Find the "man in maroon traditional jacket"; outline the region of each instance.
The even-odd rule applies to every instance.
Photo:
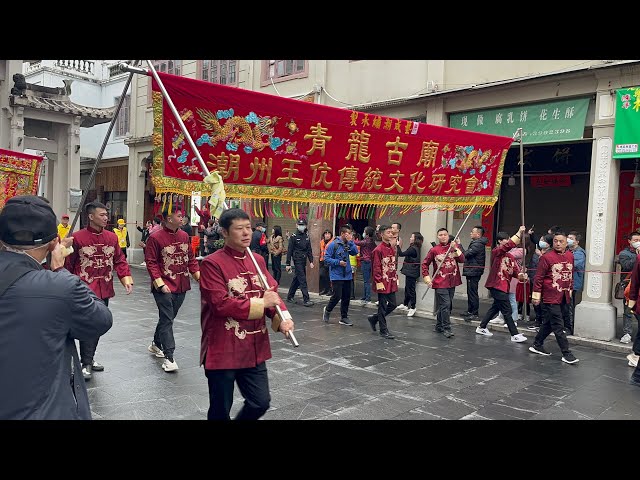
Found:
[[[269,409],[270,399],[266,362],[272,356],[265,316],[272,318],[272,329],[286,333],[293,330],[294,325],[284,303],[277,293],[278,284],[269,273],[262,256],[254,255],[255,259],[268,282],[269,288],[265,290],[247,250],[251,242],[252,231],[249,217],[242,209],[233,208],[222,213],[219,220],[221,232],[225,239],[225,247],[205,257],[201,265],[201,322],[202,332],[200,362],[204,366],[209,388],[210,403],[208,420],[228,420],[233,401],[234,381],[245,399],[242,409],[234,419],[257,420]],[[282,309],[284,320],[276,312],[276,304]]]
[[[451,328],[450,315],[455,288],[462,284],[458,263],[463,263],[465,259],[464,255],[458,245],[454,243],[449,251],[451,240],[447,228],[440,228],[437,233],[439,244],[431,248],[422,263],[422,275],[425,283],[433,288],[435,292],[437,309],[437,318],[435,331],[442,333],[447,339],[454,335]],[[429,274],[429,268],[432,264],[434,274],[440,264],[440,269],[433,279]]]
[[[532,352],[542,355],[552,354],[543,348],[543,343],[552,330],[562,352],[562,361],[571,364],[577,363],[578,359],[569,351],[569,344],[564,329],[564,318],[569,312],[571,304],[571,296],[573,288],[573,280],[574,258],[572,252],[567,249],[567,235],[560,231],[553,234],[553,249],[544,254],[540,258],[533,285],[532,301],[534,305],[539,305],[542,301],[543,317],[543,322],[534,340],[534,344],[528,349]]]
[[[373,250],[372,257],[372,281],[374,289],[378,294],[378,313],[367,317],[373,331],[376,332],[376,324],[379,323],[380,327],[380,335],[386,339],[393,339],[396,337],[390,333],[387,325],[386,318],[397,306],[396,294],[395,293],[398,289],[398,283],[396,257],[396,246],[397,238],[391,226],[383,225],[377,230],[381,233],[382,242]]]
[[[491,268],[485,286],[490,292],[494,302],[476,330],[477,334],[488,336],[494,335],[487,328],[489,321],[501,312],[509,329],[512,342],[522,343],[526,341],[526,337],[519,333],[512,316],[512,311],[508,295],[512,278],[517,278],[522,281],[527,280],[526,273],[520,271],[517,261],[509,251],[521,243],[522,237],[526,228],[522,225],[518,232],[510,238],[506,232],[498,232],[497,237],[497,246],[491,251]]]
[[[133,291],[133,281],[128,263],[122,251],[116,234],[105,229],[109,219],[107,209],[105,205],[97,201],[87,204],[85,208],[89,221],[89,225],[73,234],[73,252],[66,258],[65,268],[85,282],[94,293],[108,305],[109,299],[115,295],[113,284],[113,275],[114,269],[128,295]],[[90,380],[92,376],[92,371],[103,371],[104,367],[93,359],[99,341],[99,337],[91,341],[80,341],[80,355],[84,380]]]
[[[179,210],[170,213],[166,209],[162,214],[163,220],[162,229],[158,230],[151,234],[147,240],[145,252],[145,262],[152,282],[151,289],[159,311],[159,319],[155,332],[153,341],[147,350],[160,358],[164,358],[162,367],[165,372],[172,372],[178,370],[178,365],[174,359],[175,343],[173,332],[173,322],[185,298],[186,292],[191,289],[189,272],[197,282],[200,278],[199,265],[194,256],[189,237],[181,228],[183,213]]]

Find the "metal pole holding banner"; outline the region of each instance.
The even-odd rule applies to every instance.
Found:
[[[71,224],[68,235],[71,235],[82,211],[89,191],[94,181],[100,163],[113,129],[121,108],[126,98],[127,92],[132,80],[134,72],[131,72],[125,84],[124,88],[110,124],[102,145],[97,157],[88,181],[80,201],[79,206],[74,216],[73,222]]]
[[[432,283],[440,269],[442,265],[448,256],[452,248],[453,244],[460,234],[468,220],[473,213],[476,207],[476,203],[475,202],[469,213],[463,222],[460,228],[457,233],[454,237],[454,241],[450,242],[449,249],[448,249],[442,262],[437,266],[436,270],[432,276]],[[427,284],[427,287],[421,298],[423,300],[431,286]]]
[[[515,136],[517,135],[519,140],[519,146],[520,160],[519,164],[520,168],[520,181],[521,213],[521,225],[526,225],[525,220],[525,207],[524,184],[524,166],[523,143],[523,127],[517,129]],[[529,282],[528,280],[522,284],[524,292],[522,313],[524,324],[528,321],[527,311]],[[527,273],[526,262],[526,257],[527,253],[526,248],[526,243],[523,232],[521,243],[523,250],[523,258],[522,263],[525,274]]]
[[[187,141],[189,145],[194,152],[203,172],[207,177],[210,173],[195,144],[181,118],[177,110],[150,60],[145,60],[149,68],[148,72],[152,75],[161,90],[162,94]],[[261,270],[250,248],[247,248],[246,251],[253,263],[257,271],[263,287],[266,290],[270,288],[265,275]],[[287,320],[291,319],[291,314],[287,311],[283,311],[279,305],[275,305],[275,310],[282,320]],[[294,347],[300,346],[292,330],[284,334],[290,341]],[[135,73],[147,73],[146,69],[136,69],[141,71]],[[225,201],[224,205],[225,209],[229,208]]]

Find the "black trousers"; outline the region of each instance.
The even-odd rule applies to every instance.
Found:
[[[210,405],[207,416],[207,420],[230,420],[230,412],[233,402],[234,382],[237,382],[240,391],[244,399],[244,405],[234,420],[256,420],[263,416],[270,406],[270,396],[266,363],[264,362],[254,367],[241,369],[210,370],[205,369],[208,385]]]
[[[499,311],[501,312],[504,318],[510,333],[513,336],[519,333],[512,317],[512,310],[509,298],[509,294],[500,290],[493,288],[489,288],[489,290],[493,299],[493,304],[487,312],[480,324],[480,328],[486,328],[490,320],[496,317]]]
[[[333,280],[333,293],[326,308],[326,312],[331,312],[339,301],[341,303],[340,308],[341,318],[348,318],[348,312],[351,296],[351,284],[352,280]]]
[[[377,322],[379,322],[380,332],[382,334],[388,332],[388,328],[386,318],[397,306],[396,292],[387,293],[378,293],[378,301]]]
[[[199,248],[200,256],[205,256],[205,248],[204,235],[204,231],[200,231],[198,232],[200,241],[199,242]],[[206,224],[205,227],[206,229]]]
[[[416,284],[417,278],[405,276],[405,294],[404,298],[403,305],[411,309],[415,309],[416,307],[417,294],[416,293]]]
[[[320,294],[326,293],[331,290],[331,284],[329,274],[329,267],[324,260],[319,262],[319,274],[320,272],[319,281],[319,290]]]
[[[154,342],[158,348],[162,350],[166,358],[173,362],[173,356],[175,349],[175,342],[173,332],[173,326],[174,320],[185,298],[186,293],[173,293],[167,294],[154,290],[153,295],[157,305],[159,313],[159,320],[154,335]]]
[[[434,288],[437,308],[437,314],[436,329],[451,330],[450,315],[455,290],[455,287],[448,288]]]
[[[273,276],[275,280],[279,283],[280,283],[281,275],[282,274],[281,269],[281,261],[282,255],[273,255],[272,253],[271,257],[272,265]]]
[[[80,357],[82,366],[89,365],[93,363],[95,353],[100,337],[94,338],[96,339],[85,341],[79,341],[80,351]],[[108,307],[109,300],[108,298],[102,300]]]
[[[479,306],[479,302],[478,287],[480,276],[466,276],[467,285],[468,307],[467,312],[478,316]]]
[[[125,258],[127,258],[127,248],[125,247],[126,248],[121,248],[122,251]]]
[[[307,286],[306,271],[306,257],[304,261],[294,261],[295,276],[290,286],[288,293],[288,298],[293,298],[299,286],[302,293],[304,302],[309,301],[309,295]]]
[[[550,304],[542,303],[543,317],[542,324],[534,340],[534,346],[542,346],[548,335],[553,332],[556,338],[558,344],[563,355],[570,352],[569,345],[564,329],[564,319],[569,308],[569,306],[563,297],[562,304]]]

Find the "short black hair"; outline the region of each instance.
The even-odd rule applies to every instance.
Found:
[[[636,231],[634,231],[628,234],[628,240],[631,240],[633,236],[640,236],[640,232]]]
[[[256,228],[259,227],[266,227],[266,224],[263,222],[261,221],[256,223]]]
[[[220,227],[228,231],[233,221],[237,219],[250,220],[249,215],[243,210],[239,208],[232,208],[227,210],[222,213],[219,219],[219,223]]]
[[[375,229],[373,227],[369,226],[368,226],[364,228],[364,234],[369,237],[373,237],[375,233]]]
[[[562,228],[560,226],[556,225],[549,227],[549,229],[551,232],[553,234],[557,232],[562,230]]]
[[[441,227],[443,228],[438,229],[437,234],[438,234],[443,231],[447,232],[448,234],[448,232],[447,228]]]
[[[392,228],[391,226],[387,225],[381,225],[378,227],[378,231],[381,233],[387,230]]]
[[[85,211],[87,215],[92,214],[94,213],[96,209],[100,208],[103,209],[108,210],[106,206],[107,205],[105,205],[98,201],[94,201],[89,203],[85,205]]]
[[[481,235],[484,236],[485,232],[485,231],[484,227],[483,227],[479,225],[476,226],[472,228],[474,228],[480,231]]]
[[[498,232],[496,236],[496,240],[499,241],[507,239],[511,238],[510,237],[510,236],[507,232],[501,231],[502,232]]]
[[[401,230],[402,226],[401,223],[397,222],[393,222],[392,225],[394,225],[394,224],[398,226],[398,230]]]
[[[162,217],[157,215],[153,218],[153,222],[157,224],[160,224],[162,220]]]
[[[554,234],[546,234],[543,236],[543,240],[549,245],[552,245],[553,241]]]
[[[351,232],[353,231],[352,227],[348,224],[344,225],[340,228],[340,234],[341,234],[348,231]]]
[[[562,230],[560,229],[555,231],[552,233],[553,237],[558,236],[565,236],[566,238],[567,234]]]
[[[580,242],[582,239],[582,235],[576,231],[575,230],[571,230],[568,235],[574,235],[577,242]]]

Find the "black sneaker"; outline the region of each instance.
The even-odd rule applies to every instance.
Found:
[[[329,323],[329,320],[330,312],[327,311],[326,306],[323,309],[323,320],[325,323]]]
[[[527,330],[534,331],[539,331],[541,325],[539,322],[535,321],[529,321],[526,326]]]
[[[384,332],[380,332],[380,336],[383,338],[391,340],[391,339],[395,339],[395,336],[393,335],[388,331]]]
[[[479,316],[476,314],[472,314],[468,316],[467,316],[464,318],[465,322],[477,321],[479,320]]]
[[[314,301],[308,300],[303,303],[303,305],[306,307],[310,307],[314,305],[316,303],[312,302]]]
[[[445,330],[441,333],[447,338],[450,338],[454,336],[454,333],[450,330]]]
[[[551,355],[551,353],[545,350],[542,346],[533,345],[529,347],[529,351],[533,353],[536,353],[542,355],[547,356]]]
[[[295,301],[293,297],[287,297],[286,301],[289,303],[294,303]]]
[[[376,324],[378,320],[378,316],[376,315],[369,315],[367,318],[370,324],[372,331],[376,332]]]
[[[640,388],[640,380],[637,380],[632,376],[630,379],[629,383],[632,385],[639,386]]]
[[[353,326],[353,323],[346,317],[340,319],[339,324],[349,326]]]
[[[563,354],[562,359],[563,362],[570,364],[574,364],[578,362],[579,361],[570,351],[569,353]]]
[[[463,312],[462,314],[461,312],[461,316],[465,317],[473,315],[472,313],[468,312]]]
[[[100,364],[94,360],[92,363],[91,368],[92,371],[96,371],[101,372],[99,371],[104,371],[104,366]]]
[[[444,331],[442,327],[436,325],[434,328],[434,332],[439,333],[443,333],[443,331]]]

